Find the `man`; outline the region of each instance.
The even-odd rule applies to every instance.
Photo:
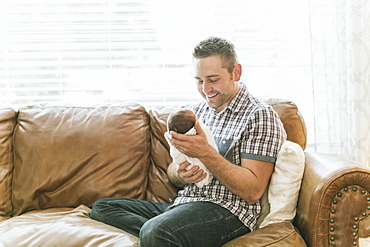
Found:
[[[238,62],[234,47],[231,43],[223,39],[212,37],[198,43],[193,52],[196,82],[198,90],[206,100],[192,109],[200,120],[211,129],[218,147],[218,152],[209,145],[204,132],[197,121],[195,125],[197,135],[185,135],[173,132],[171,142],[179,151],[190,157],[198,158],[214,176],[210,184],[199,188],[195,184],[205,178],[205,172],[197,166],[187,170],[188,162],[181,163],[178,167],[172,163],[169,167],[168,175],[172,183],[182,187],[172,204],[156,203],[132,199],[114,198],[103,199],[96,202],[93,207],[91,217],[122,229],[139,237],[141,246],[213,246],[219,246],[254,229],[260,210],[259,200],[264,192],[273,171],[278,152],[286,137],[281,121],[273,109],[250,95],[245,85],[239,82],[242,72],[242,67]]]

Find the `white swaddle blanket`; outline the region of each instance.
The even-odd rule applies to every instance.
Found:
[[[213,177],[211,173],[206,167],[199,159],[195,158],[189,157],[182,153],[173,146],[170,141],[172,137],[168,131],[164,133],[164,135],[167,141],[170,146],[170,154],[175,164],[179,165],[185,161],[188,161],[191,165],[188,166],[187,169],[188,170],[197,165],[201,168],[200,169],[204,170],[207,175],[203,180],[195,184],[200,188],[210,183]],[[202,128],[206,135],[208,143],[216,150],[218,151],[218,149],[213,136],[209,128],[202,123],[201,120],[198,120]],[[185,135],[195,135],[196,131],[194,127],[188,131]]]

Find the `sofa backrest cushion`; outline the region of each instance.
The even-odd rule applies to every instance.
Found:
[[[106,197],[129,197],[141,199],[146,199],[147,173],[149,166],[150,145],[149,122],[148,112],[141,106],[135,103],[118,106],[73,107],[63,106],[33,106],[19,109],[18,124],[15,129],[14,140],[15,153],[13,182],[12,187],[12,199],[14,207],[14,216],[29,210],[55,207],[73,207],[83,204],[89,206],[98,199]]]
[[[305,122],[302,116],[295,103],[289,100],[285,99],[275,98],[269,99],[264,101],[272,106],[275,111],[277,112],[282,122],[287,134],[287,140],[291,141],[300,145],[304,151],[306,147],[307,137],[307,132]]]
[[[169,198],[174,195],[176,195],[179,188],[176,188],[169,180],[166,172],[169,165],[172,161],[172,159],[169,153],[169,145],[165,139],[164,134],[167,130],[166,124],[168,115],[172,112],[179,108],[168,106],[157,106],[159,107],[154,107],[149,110],[150,121],[151,131],[152,136],[151,139],[152,150],[151,157],[151,163],[149,177],[149,181],[147,193],[147,199],[151,201],[162,202],[169,202]]]
[[[16,113],[13,109],[9,108],[0,108],[0,216],[6,216],[10,215],[12,210],[11,197],[11,185],[13,165],[13,151],[12,140],[13,132],[16,121]]]

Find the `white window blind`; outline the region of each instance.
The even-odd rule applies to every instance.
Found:
[[[10,105],[15,107],[44,101],[70,103],[102,103],[118,101],[136,101],[146,104],[184,104],[201,100],[196,90],[193,74],[191,53],[194,46],[201,40],[210,36],[222,36],[235,44],[243,70],[242,80],[246,83],[252,93],[261,98],[287,98],[296,102],[304,115],[311,114],[311,90],[308,0],[262,0],[258,1],[242,0],[232,2],[217,0],[209,1],[129,0],[13,0],[0,2],[0,105]]]

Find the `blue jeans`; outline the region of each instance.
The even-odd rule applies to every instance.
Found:
[[[213,203],[207,202],[194,202],[178,205],[170,208],[171,204],[151,202],[125,198],[105,198],[94,203],[90,217],[94,219],[119,228],[140,238],[140,243],[141,247],[154,246],[166,247],[167,246],[199,246],[203,247],[212,246],[220,246],[237,237],[246,234],[250,230],[239,219],[226,209]]]

